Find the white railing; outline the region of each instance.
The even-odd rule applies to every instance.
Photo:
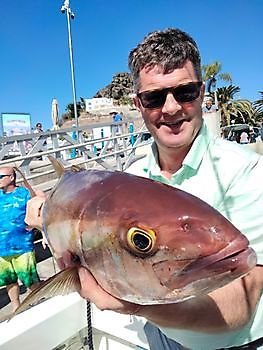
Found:
[[[120,122],[112,124],[95,124],[83,127],[79,129],[73,128],[62,129],[36,134],[21,135],[9,137],[0,137],[0,166],[9,165],[18,167],[25,175],[27,180],[31,181],[32,185],[37,185],[45,183],[55,178],[54,170],[50,165],[47,156],[51,155],[61,160],[66,168],[74,164],[82,166],[86,168],[93,167],[123,171],[139,156],[136,156],[136,149],[145,145],[151,141],[145,139],[146,132],[144,126],[141,130],[130,133],[127,122]],[[92,130],[100,128],[102,132],[106,126],[110,131],[110,135],[106,137],[94,138]]]

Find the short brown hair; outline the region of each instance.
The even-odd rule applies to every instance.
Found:
[[[158,66],[162,67],[164,73],[168,73],[183,66],[187,60],[191,61],[192,63],[198,80],[202,81],[201,64],[201,57],[196,42],[186,33],[178,29],[169,28],[163,31],[155,31],[147,35],[140,44],[130,52],[128,63],[133,77],[134,87],[135,91],[139,91],[140,86],[139,75],[140,71],[144,68]]]

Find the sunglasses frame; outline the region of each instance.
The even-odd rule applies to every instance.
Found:
[[[190,82],[186,84],[182,84],[175,87],[171,87],[160,89],[152,90],[148,90],[137,93],[137,97],[138,97],[143,107],[149,109],[157,109],[162,107],[165,103],[167,96],[168,92],[171,92],[174,98],[177,102],[181,104],[186,103],[191,103],[197,99],[199,97],[202,84],[204,84],[200,81],[196,81],[198,82]],[[185,87],[195,87],[196,91],[192,91],[196,93],[196,95],[194,95],[192,99],[185,101],[183,101],[179,98],[178,100],[178,91]],[[159,101],[160,103],[155,106],[151,107],[147,107],[147,101],[143,100],[143,96],[149,94],[153,93],[157,93],[159,92],[160,93],[159,97]]]
[[[10,176],[12,175],[10,174],[0,174],[0,180],[5,177]]]

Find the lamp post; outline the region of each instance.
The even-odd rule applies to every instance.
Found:
[[[75,16],[71,9],[70,10],[69,0],[65,0],[63,6],[61,7],[61,11],[64,15],[65,12],[67,17],[68,38],[69,51],[70,59],[71,74],[72,86],[73,98],[74,114],[75,124],[77,128],[77,139],[78,137],[78,125],[79,127],[78,120],[77,112],[76,95],[75,80],[74,67],[73,52],[72,43],[71,30],[71,26],[70,22],[72,18],[73,20]]]

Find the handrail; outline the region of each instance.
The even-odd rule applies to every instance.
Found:
[[[61,159],[66,169],[73,164],[82,165],[87,168],[92,166],[96,166],[102,168],[122,171],[126,169],[136,157],[136,149],[144,146],[151,142],[142,140],[146,131],[144,126],[139,130],[132,132],[128,132],[128,124],[126,120],[125,122],[107,123],[101,124],[97,123],[79,128],[79,139],[76,140],[74,133],[77,129],[73,127],[35,134],[20,135],[0,138],[0,166],[6,165],[19,167],[25,175],[27,180],[32,181],[32,185],[39,185],[56,178],[54,170],[49,168],[50,163],[46,159],[49,154]],[[110,135],[105,137],[94,138],[93,128],[98,128],[102,130],[107,130]],[[18,176],[18,184],[23,180]],[[89,138],[85,133],[89,131]],[[131,142],[132,138],[134,142]]]

